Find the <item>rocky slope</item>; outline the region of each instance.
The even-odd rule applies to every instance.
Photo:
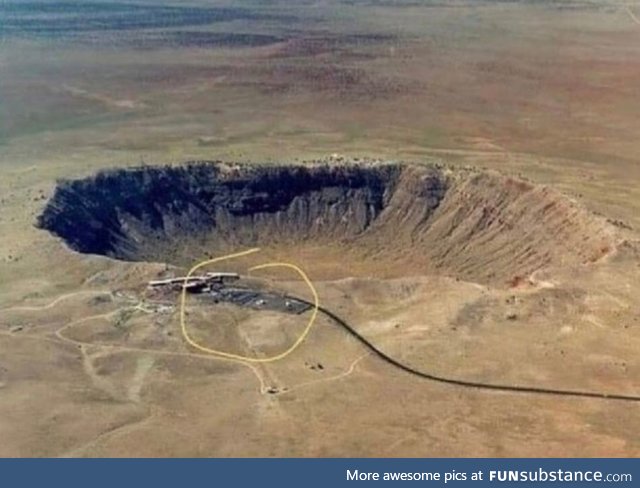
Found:
[[[615,246],[615,229],[554,190],[492,173],[444,169],[440,167],[392,164],[363,164],[287,166],[256,166],[203,162],[177,167],[149,167],[103,172],[85,180],[61,181],[38,221],[39,226],[62,238],[73,250],[128,260],[180,261],[180,249],[196,242],[207,242],[207,248],[259,245],[337,243],[350,249],[362,248],[382,259],[392,256],[414,262],[426,272],[440,271],[473,281],[516,281],[543,266],[583,263],[598,260]]]

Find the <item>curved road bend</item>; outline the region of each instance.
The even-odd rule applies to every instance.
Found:
[[[367,348],[375,355],[387,363],[409,374],[431,381],[467,388],[528,394],[536,394],[571,397],[592,398],[597,399],[636,402],[640,402],[640,396],[575,390],[566,390],[547,388],[511,385],[503,385],[454,379],[423,372],[401,362],[386,354],[358,332],[345,321],[329,310],[319,305],[318,311],[326,316],[343,328]],[[314,304],[298,297],[290,297],[313,307]]]

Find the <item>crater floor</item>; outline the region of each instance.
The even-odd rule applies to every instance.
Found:
[[[388,163],[294,166],[246,165],[200,162],[176,167],[150,167],[102,172],[90,178],[61,182],[39,218],[38,225],[61,237],[71,248],[82,253],[98,254],[130,261],[155,261],[187,266],[200,256],[221,254],[230,249],[251,246],[313,252],[319,262],[335,262],[332,278],[343,278],[358,274],[358,262],[365,262],[368,276],[440,273],[479,283],[516,284],[537,270],[548,266],[595,262],[612,251],[618,239],[613,226],[549,188],[493,173],[440,167]]]
[[[32,245],[10,266],[0,317],[0,380],[3,433],[2,455],[81,456],[538,456],[639,455],[637,403],[470,390],[418,379],[379,360],[323,314],[298,349],[281,361],[255,365],[198,353],[182,339],[177,295],[155,296],[146,288],[147,281],[183,275],[188,267],[204,258],[258,245],[263,251],[210,270],[242,272],[267,261],[290,261],[303,267],[316,286],[322,306],[339,316],[382,352],[415,369],[448,378],[485,383],[638,395],[640,318],[636,303],[640,254],[633,232],[592,213],[556,190],[493,172],[435,166],[386,163],[287,165],[247,165],[201,162],[177,166],[103,171],[85,178],[60,181],[39,213],[38,225],[46,231],[29,228]],[[250,309],[191,296],[186,310],[190,330],[198,342],[217,350],[258,357],[285,351],[301,334],[308,316]],[[270,291],[311,299],[294,274],[265,270],[250,277]]]

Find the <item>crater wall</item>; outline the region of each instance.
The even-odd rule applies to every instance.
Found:
[[[363,252],[379,261],[390,260],[412,263],[424,273],[441,272],[480,282],[517,280],[544,266],[584,263],[598,260],[612,249],[616,239],[613,227],[554,190],[497,174],[420,165],[384,164],[306,165],[302,166],[240,165],[201,161],[177,167],[148,167],[102,172],[88,179],[61,181],[38,220],[38,226],[62,238],[69,247],[78,252],[103,255],[122,260],[150,260],[186,264],[193,260],[180,250],[205,242],[208,250],[241,246],[318,245],[324,242]]]

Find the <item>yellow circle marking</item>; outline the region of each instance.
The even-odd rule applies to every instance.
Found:
[[[196,271],[202,267],[228,260],[239,258],[260,251],[259,247],[248,250],[219,257],[201,262],[192,267],[186,276],[181,295],[180,314],[180,322],[182,334],[186,342],[200,351],[218,356],[220,357],[253,363],[264,363],[276,361],[284,358],[293,352],[304,340],[310,331],[317,317],[319,309],[319,298],[316,290],[313,284],[304,271],[299,267],[293,264],[285,262],[276,262],[263,264],[255,266],[248,270],[251,271],[278,267],[291,269],[297,272],[309,288],[313,296],[314,306],[311,316],[303,332],[289,348],[283,352],[273,356],[264,358],[259,358],[240,355],[214,349],[202,345],[196,342],[189,334],[187,329],[185,317],[187,289],[186,284],[188,280]]]

